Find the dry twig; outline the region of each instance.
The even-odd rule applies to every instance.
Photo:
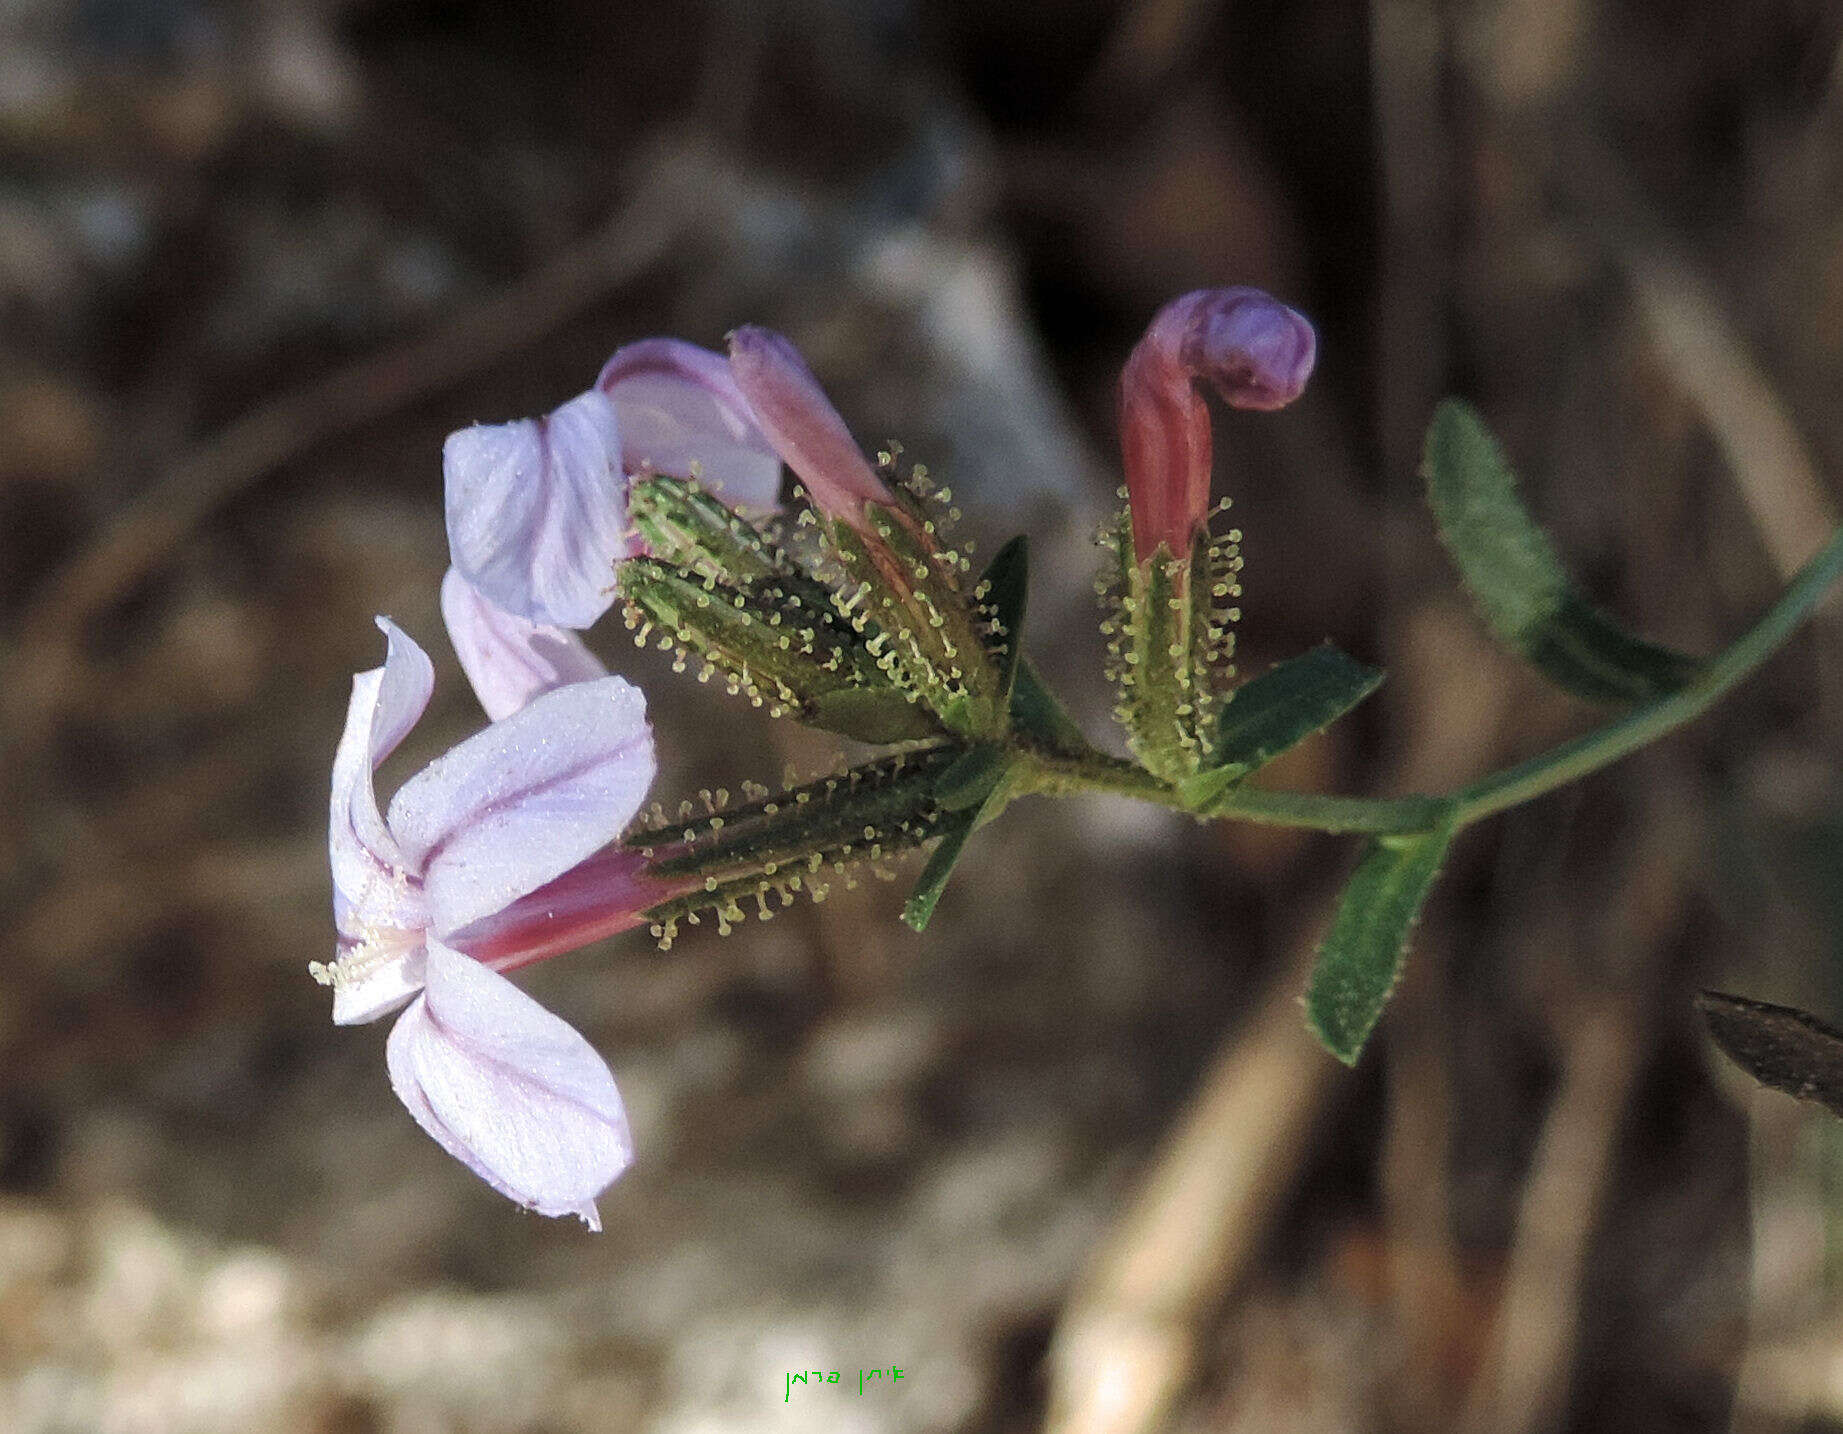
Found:
[[[1682,912],[1685,887],[1702,846],[1700,830],[1673,784],[1659,780],[1645,786],[1652,795],[1634,823],[1641,836],[1607,891],[1618,894],[1605,919],[1588,922],[1591,950],[1603,952],[1581,990],[1576,976],[1549,1015],[1560,1055],[1561,1077],[1524,1189],[1508,1273],[1486,1357],[1470,1390],[1458,1428],[1465,1434],[1544,1434],[1562,1419],[1578,1339],[1586,1259],[1614,1176],[1621,1130],[1634,1086],[1654,1046],[1652,1014],[1658,1007],[1664,957]]]
[[[1046,1434],[1147,1434],[1158,1427],[1195,1372],[1203,1324],[1222,1294],[1246,1268],[1271,1215],[1309,1150],[1309,1134],[1339,1069],[1312,1040],[1300,1016],[1297,993],[1303,985],[1317,935],[1316,925],[1294,942],[1299,955],[1272,985],[1248,1024],[1225,1042],[1176,1130],[1158,1154],[1131,1202],[1066,1306],[1049,1354],[1050,1398]]]

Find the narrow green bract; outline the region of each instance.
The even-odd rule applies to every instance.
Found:
[[[1080,759],[1092,756],[1092,750],[1079,726],[1047,686],[1030,659],[1024,656],[1013,671],[1008,715],[1013,731],[1030,745],[1052,754]]]
[[[1334,646],[1324,644],[1280,664],[1236,689],[1220,714],[1212,763],[1240,775],[1260,767],[1346,714],[1380,686],[1385,674],[1355,661]]]
[[[902,920],[918,933],[925,929],[973,831],[995,819],[1009,803],[1014,793],[1010,785],[1008,769],[1002,764],[985,772],[976,787],[962,788],[959,795],[967,804],[957,811],[946,792],[957,775],[951,768],[936,786],[942,809],[950,813],[942,822],[942,833],[903,909]]]
[[[946,828],[925,866],[904,906],[901,919],[917,933],[925,930],[956,866],[975,824],[976,813],[965,813]]]
[[[987,621],[986,645],[998,672],[1003,702],[1009,702],[1021,653],[1021,640],[1027,605],[1029,568],[1027,539],[1020,535],[1006,543],[987,566],[975,591],[981,610]]]

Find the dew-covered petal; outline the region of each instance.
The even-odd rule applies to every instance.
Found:
[[[387,1061],[392,1087],[417,1121],[444,1148],[507,1197],[546,1216],[578,1215],[593,1229],[600,1229],[594,1201],[632,1162],[632,1141],[622,1102],[607,1065],[580,1034],[497,973],[436,941],[429,944],[426,991],[400,1016],[387,1041]]]
[[[607,670],[573,630],[528,621],[493,605],[455,569],[450,567],[441,587],[441,608],[455,652],[488,718],[495,721],[515,713],[537,696],[556,687],[606,677]]]
[[[466,428],[448,436],[443,454],[447,523],[452,562],[467,581],[496,606],[535,623],[578,629],[589,627],[613,602],[613,565],[629,554],[619,436],[614,406],[605,394],[591,389],[541,419]]]
[[[388,618],[376,619],[388,641],[385,666],[355,675],[345,726],[333,763],[329,818],[329,852],[339,930],[355,937],[371,926],[414,926],[423,909],[413,885],[414,864],[406,859],[379,811],[373,780],[376,767],[394,750],[426,708],[433,686],[433,668],[425,652]]]
[[[456,746],[406,782],[389,805],[389,824],[406,858],[420,868],[434,932],[442,936],[498,910],[564,872],[618,836],[641,804],[656,770],[653,742],[642,693],[619,676],[557,688]]]
[[[861,525],[863,503],[890,504],[890,495],[793,344],[780,333],[748,325],[731,333],[729,343],[731,370],[740,389],[775,450],[799,478],[815,508],[830,517]]]
[[[681,478],[697,477],[707,489],[733,508],[762,514],[778,507],[782,460],[761,430],[724,357],[679,339],[651,338],[622,347],[604,365],[596,385],[613,401],[621,438],[623,467],[630,474],[648,471]]]

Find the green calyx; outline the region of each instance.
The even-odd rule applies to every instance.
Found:
[[[650,557],[726,584],[792,576],[794,567],[787,555],[752,525],[693,481],[655,475],[636,480],[628,490],[628,516]]]
[[[848,579],[836,601],[838,611],[866,638],[866,645],[892,684],[914,691],[949,731],[971,739],[1005,731],[1007,680],[990,647],[1005,640],[993,630],[992,615],[961,589],[960,580],[970,566],[964,555],[935,546],[928,531],[908,510],[865,504],[863,529],[841,521],[829,524],[828,544]]]
[[[681,919],[696,925],[701,913],[713,913],[721,931],[748,915],[741,903],[752,899],[764,919],[801,892],[823,901],[833,881],[850,879],[850,869],[862,863],[884,876],[887,861],[936,837],[958,817],[941,804],[936,787],[964,756],[962,748],[939,745],[885,757],[771,794],[757,791],[738,804],[717,806],[695,817],[683,810],[675,821],[656,811],[649,825],[626,838],[626,845],[654,856],[650,874],[662,880],[694,883],[687,893],[650,910],[655,935],[668,947]]]
[[[1174,555],[1163,545],[1146,561],[1135,560],[1128,517],[1124,516],[1106,541],[1116,554],[1118,573],[1117,611],[1103,627],[1109,637],[1110,672],[1118,694],[1115,715],[1127,732],[1129,747],[1149,771],[1166,782],[1181,784],[1210,764],[1222,685],[1232,673],[1233,623],[1239,616],[1239,534],[1233,531],[1221,540],[1200,533],[1187,555]]]
[[[866,504],[861,523],[829,522],[804,514],[801,522],[817,529],[818,543],[792,554],[691,482],[651,476],[633,485],[630,514],[649,554],[622,564],[617,581],[640,642],[659,631],[663,646],[699,660],[701,680],[720,673],[733,694],[839,734],[874,743],[918,740],[946,731],[974,740],[1007,731],[1026,573],[1021,542],[1008,546],[970,594],[961,587],[969,559],[941,544],[935,519],[899,485],[889,506]]]
[[[658,631],[662,646],[677,650],[682,663],[696,657],[701,681],[720,673],[732,695],[741,695],[777,716],[789,715],[855,739],[876,743],[921,739],[939,731],[926,710],[916,705],[912,695],[886,680],[863,642],[826,609],[815,609],[810,599],[771,578],[731,585],[653,559],[637,558],[622,564],[618,583],[639,643]]]
[[[617,581],[639,642],[658,632],[662,646],[678,651],[681,663],[696,658],[701,680],[720,674],[732,694],[745,696],[757,705],[857,740],[878,743],[918,740],[941,730],[914,691],[893,680],[873,649],[877,635],[843,616],[832,591],[779,545],[692,482],[652,476],[634,484],[629,499],[631,517],[650,554],[621,564]]]

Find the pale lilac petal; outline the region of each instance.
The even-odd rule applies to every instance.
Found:
[[[422,908],[409,873],[413,871],[379,812],[373,781],[376,767],[393,751],[424,711],[432,691],[433,669],[426,652],[385,617],[376,620],[388,639],[385,666],[355,675],[345,726],[333,763],[329,818],[329,854],[340,930],[348,936],[360,936],[369,925],[413,925]]]
[[[579,1215],[593,1229],[600,1229],[594,1201],[632,1162],[632,1141],[622,1102],[608,1067],[580,1034],[494,971],[434,941],[429,947],[426,992],[401,1015],[387,1042],[387,1063],[393,1088],[423,1129],[502,1194],[544,1215]]]
[[[863,503],[890,504],[891,497],[793,344],[780,333],[747,325],[729,335],[730,365],[737,383],[773,447],[801,481],[814,507],[827,516],[863,525]]]
[[[537,696],[556,687],[606,677],[608,671],[572,630],[528,621],[495,606],[453,568],[448,569],[441,588],[441,608],[455,652],[488,718],[497,721],[519,710]]]
[[[620,677],[559,687],[453,748],[405,783],[391,803],[388,822],[406,858],[422,870],[433,932],[442,936],[500,909],[572,867],[617,837],[638,809],[657,769],[642,693]]]
[[[580,629],[589,627],[613,602],[613,565],[629,553],[618,427],[612,402],[593,389],[540,419],[464,429],[448,436],[443,452],[448,534],[453,564],[477,590],[499,607],[536,623]]]
[[[782,461],[762,432],[723,356],[675,338],[651,338],[622,347],[606,363],[596,384],[614,403],[622,444],[622,463],[628,474],[649,471],[682,478],[696,477],[731,508],[766,513],[778,507]]]

